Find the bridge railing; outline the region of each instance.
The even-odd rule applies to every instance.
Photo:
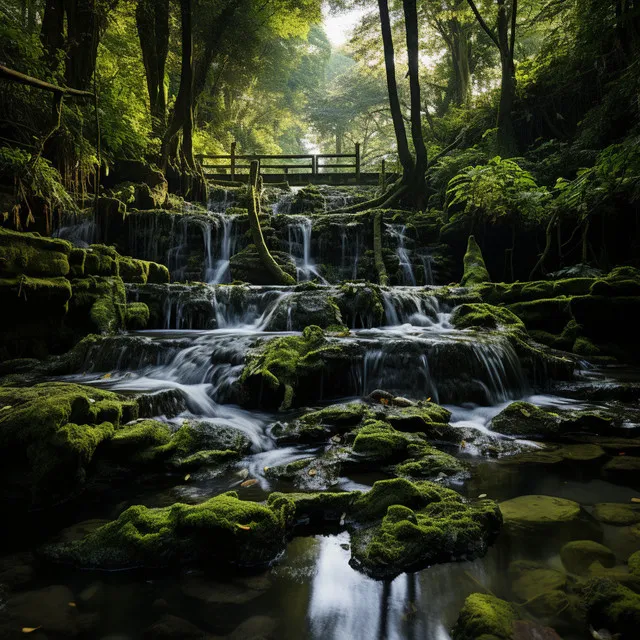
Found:
[[[360,143],[355,143],[355,153],[325,154],[236,154],[236,142],[231,144],[231,154],[202,155],[197,156],[207,177],[214,178],[222,176],[229,176],[233,181],[237,175],[248,174],[252,161],[258,160],[260,164],[261,173],[280,173],[286,176],[290,174],[305,175],[317,175],[337,172],[353,174],[358,181],[361,173],[361,164]],[[326,162],[332,160],[336,162]]]

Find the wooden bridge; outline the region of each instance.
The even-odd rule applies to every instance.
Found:
[[[251,162],[256,160],[260,162],[260,171],[264,183],[277,183],[286,181],[292,185],[323,184],[342,185],[357,184],[378,185],[380,178],[379,172],[361,172],[361,163],[360,144],[356,142],[354,154],[279,154],[275,155],[263,154],[252,155],[236,154],[236,142],[231,144],[231,153],[219,155],[199,155],[198,159],[201,163],[206,177],[220,181],[240,181],[248,177]],[[382,174],[385,175],[385,161],[382,160]]]

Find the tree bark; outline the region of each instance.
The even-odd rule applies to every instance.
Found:
[[[51,70],[55,70],[58,63],[58,50],[62,49],[64,44],[64,4],[63,0],[46,0],[40,35],[43,46],[47,53],[47,64]]]
[[[516,86],[514,60],[512,47],[515,43],[515,22],[517,7],[517,1],[513,0],[512,4],[511,29],[511,35],[509,35],[509,18],[504,0],[498,0],[498,13],[497,24],[498,38],[501,66],[501,89],[497,123],[497,139],[498,151],[502,157],[511,157],[517,154],[517,148],[512,115]]]
[[[404,177],[409,181],[414,169],[414,161],[409,149],[405,127],[398,95],[395,68],[395,59],[388,4],[388,0],[378,0],[384,52],[386,76],[390,107],[400,162],[403,168]]]
[[[64,0],[67,19],[67,59],[65,77],[67,84],[76,89],[85,90],[89,88],[96,64],[99,39],[99,18],[95,10],[95,2],[91,0]]]
[[[427,165],[427,153],[422,131],[421,108],[421,95],[419,79],[419,50],[417,13],[416,0],[403,0],[408,60],[408,67],[410,87],[410,111],[412,139],[416,156],[412,179],[412,189],[415,194],[417,208],[423,208],[426,200],[426,190],[425,173]]]
[[[161,135],[166,125],[166,96],[164,83],[166,62],[169,44],[169,0],[139,0],[136,12],[136,22],[141,48],[149,96],[152,125],[152,130],[155,136]]]

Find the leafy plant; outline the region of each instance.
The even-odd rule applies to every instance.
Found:
[[[447,195],[449,199],[448,206],[462,205],[464,213],[483,216],[494,222],[500,218],[510,217],[513,221],[536,222],[543,217],[546,205],[551,197],[546,188],[538,186],[531,173],[521,168],[515,160],[496,156],[486,164],[466,167],[448,182]]]

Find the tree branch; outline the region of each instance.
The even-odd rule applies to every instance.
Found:
[[[496,47],[500,50],[500,45],[497,38],[491,29],[490,29],[481,15],[474,2],[474,0],[467,0],[470,7],[480,25],[490,38]]]

